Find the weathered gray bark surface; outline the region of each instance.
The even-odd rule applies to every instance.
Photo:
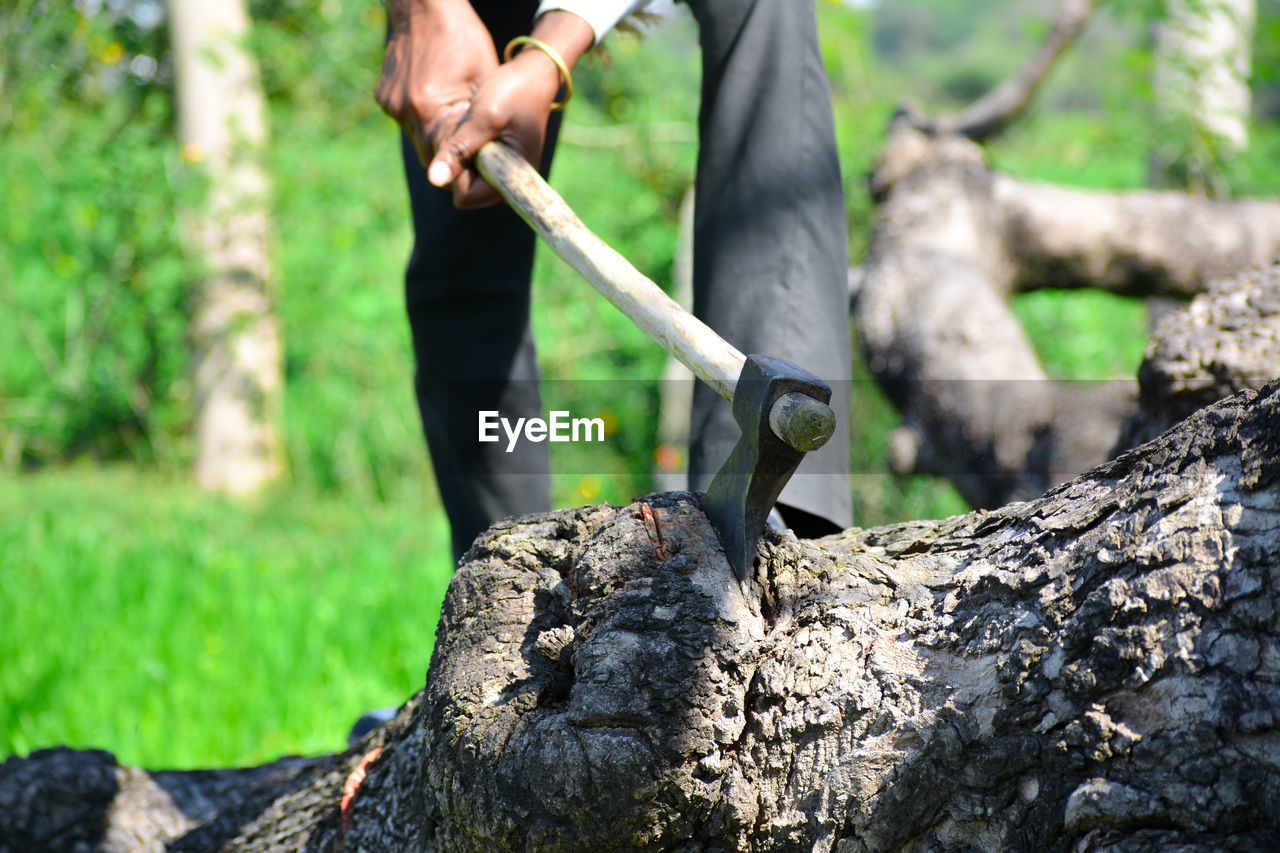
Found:
[[[1280,203],[1257,201],[1208,201],[1177,193],[1102,193],[1029,183],[995,173],[983,162],[981,149],[963,137],[923,133],[920,120],[904,113],[893,121],[886,150],[871,183],[880,200],[867,259],[859,271],[853,293],[853,316],[869,367],[903,415],[903,425],[891,441],[891,462],[896,470],[939,473],[949,477],[972,506],[991,507],[1031,498],[1110,457],[1126,419],[1136,411],[1136,387],[1123,380],[1088,384],[1051,382],[1006,301],[1011,292],[1039,287],[1101,287],[1133,295],[1194,295],[1225,274],[1271,262],[1280,252]]]
[[[1163,318],[1155,328],[1139,373],[1141,407],[1127,423],[1113,455],[1151,439],[1196,410],[1244,389],[1257,389],[1280,373],[1280,263],[1216,281],[1208,292],[1197,296],[1187,307]]]
[[[1145,851],[1275,850],[1280,841],[1280,382],[1200,411],[1163,436],[1034,501],[950,519],[855,531],[812,543],[769,535],[752,582],[737,586],[693,495],[674,493],[650,497],[651,514],[633,506],[584,508],[500,524],[477,540],[448,592],[426,688],[393,721],[348,753],[240,771],[157,773],[121,768],[105,753],[46,752],[0,765],[0,849],[323,850],[1078,850]]]
[[[1190,297],[1206,289],[1213,279],[1272,262],[1280,252],[1280,204],[1270,200],[1209,200],[1177,192],[1142,191],[1111,193],[1066,188],[995,176],[993,191],[998,216],[1003,225],[1002,241],[1013,261],[1011,277],[1000,286],[1026,290],[1047,287],[1096,287],[1136,296],[1163,295]]]

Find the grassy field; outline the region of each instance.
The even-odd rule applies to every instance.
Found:
[[[364,709],[400,703],[422,684],[451,567],[445,516],[433,499],[379,504],[307,493],[305,488],[280,488],[248,504],[210,498],[183,482],[125,468],[80,467],[0,480],[0,698],[0,755],[56,744],[111,748],[122,760],[161,768],[264,761],[285,753],[310,753],[341,748],[347,728]]]

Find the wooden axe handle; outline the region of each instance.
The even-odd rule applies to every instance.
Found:
[[[558,255],[581,273],[590,283],[644,331],[724,398],[732,401],[736,384],[746,357],[682,307],[584,225],[564,201],[523,157],[501,142],[490,142],[482,147],[475,158],[478,169],[485,178]]]

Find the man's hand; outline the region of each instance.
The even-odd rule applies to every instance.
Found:
[[[491,38],[466,0],[400,0],[392,3],[393,30],[376,95],[384,110],[399,121],[415,143],[431,183],[441,187],[453,184],[455,204],[460,208],[480,207],[499,201],[499,197],[471,166],[476,152],[489,140],[500,139],[535,165],[541,158],[550,106],[560,86],[560,71],[543,51],[526,46],[509,62],[499,67]],[[594,42],[594,33],[585,21],[569,12],[550,12],[539,18],[532,35],[555,48],[570,67]]]
[[[392,27],[381,75],[375,90],[375,97],[384,111],[398,122],[414,143],[425,169],[436,152],[436,140],[448,134],[463,117],[483,80],[498,67],[499,63],[491,36],[467,0],[392,0],[389,5]]]
[[[551,105],[560,86],[559,71],[552,61],[538,50],[526,47],[509,62],[500,66],[485,78],[476,91],[469,107],[454,124],[442,128],[435,138],[436,150],[428,169],[428,180],[438,187],[453,185],[455,205],[461,209],[482,207],[500,201],[500,196],[472,166],[474,156],[486,142],[499,139],[535,165],[540,161]]]

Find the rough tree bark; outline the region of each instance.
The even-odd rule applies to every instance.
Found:
[[[251,491],[283,473],[283,453],[279,433],[283,396],[281,342],[270,296],[268,187],[259,161],[265,146],[265,108],[255,62],[243,43],[250,23],[242,0],[169,0],[168,8],[175,64],[179,121],[185,159],[201,168],[209,183],[202,208],[185,212],[184,222],[192,252],[202,260],[206,276],[195,285],[190,331],[193,354],[192,388],[197,451],[194,476],[207,489],[237,493]]]
[[[1280,841],[1280,461],[1280,381],[1202,409],[1156,439],[1034,501],[943,520],[852,531],[812,543],[769,533],[752,580],[737,585],[693,494],[651,495],[647,507],[588,507],[497,524],[470,549],[447,595],[426,687],[388,724],[345,753],[240,770],[159,773],[118,766],[110,753],[50,750],[0,764],[0,850],[513,850],[1160,851],[1275,850]]]
[[[1161,319],[1154,331],[1138,375],[1141,407],[1127,423],[1114,455],[1151,439],[1200,408],[1244,389],[1257,389],[1280,372],[1280,263],[1216,281],[1207,293],[1197,296],[1187,308]]]

